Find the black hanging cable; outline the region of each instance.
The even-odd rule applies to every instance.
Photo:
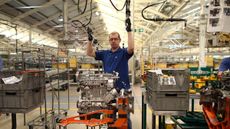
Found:
[[[91,22],[92,18],[92,4],[93,0],[91,0],[90,7],[91,12],[90,13],[90,18],[87,24],[84,25],[84,27],[88,26]]]
[[[153,21],[168,21],[172,22],[177,21],[184,21],[185,23],[185,27],[186,25],[187,20],[186,19],[176,18],[148,18],[144,16],[144,12],[147,8],[161,4],[164,4],[166,1],[167,0],[160,2],[152,4],[147,6],[143,9],[142,10],[141,15],[142,13],[142,17],[146,20]]]
[[[78,28],[85,26],[84,25],[81,21],[77,20],[73,20],[71,24],[73,27]],[[80,23],[81,26],[77,26],[79,25],[76,23]]]
[[[141,13],[143,18],[146,20],[152,20],[152,18],[150,19],[151,18],[147,18],[144,16],[144,12],[147,8],[152,7],[157,5],[162,4],[166,2],[166,0],[161,2],[151,4],[146,6],[147,7],[143,8]]]
[[[110,2],[114,8],[118,11],[122,11],[126,5],[127,4],[127,0],[125,2],[122,8],[120,9],[117,8],[112,1],[113,0],[110,0]]]
[[[130,5],[130,0],[126,0],[126,19],[130,17],[131,16]]]
[[[71,25],[76,28],[84,27],[86,30],[86,26],[87,26],[91,23],[92,17],[92,4],[93,0],[91,0],[90,5],[90,12],[91,10],[90,14],[90,18],[88,22],[89,23],[84,24],[79,20],[73,20]],[[81,25],[82,26],[77,26],[77,23],[80,23]]]
[[[88,0],[85,0],[85,6],[83,12],[80,13],[83,14],[84,14],[87,8]],[[78,7],[77,5],[78,8],[79,13],[80,11],[80,0],[78,0]]]

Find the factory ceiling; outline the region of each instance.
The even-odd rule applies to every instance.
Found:
[[[113,31],[117,31],[121,34],[122,42],[126,45],[127,35],[125,29],[125,17],[126,19],[125,7],[122,11],[118,11],[112,6],[112,2],[119,10],[123,7],[125,0],[0,0],[0,13],[1,17],[0,21],[8,24],[20,26],[22,24],[26,24],[26,28],[21,27],[17,32],[19,36],[15,37],[16,33],[7,35],[6,33],[10,29],[4,28],[1,23],[0,34],[9,40],[17,38],[20,41],[21,45],[30,41],[33,44],[43,44],[53,46],[56,44],[59,39],[63,39],[74,40],[76,43],[78,48],[84,48],[87,41],[86,27],[90,27],[93,31],[94,35],[98,40],[102,49],[108,47],[108,34]],[[131,12],[131,17],[133,26],[134,38],[137,51],[143,50],[143,46],[152,48],[157,47],[161,47],[168,50],[186,47],[196,46],[198,44],[199,30],[198,26],[200,9],[200,0],[164,0],[166,1],[158,0],[130,0],[131,4],[130,8]],[[158,19],[167,19],[174,18],[187,20],[186,25],[184,21],[177,22],[161,21],[155,21],[152,19]],[[34,37],[28,38],[29,33],[30,30],[34,31]],[[66,24],[63,24],[63,22],[66,16]],[[149,5],[154,5],[150,7],[142,10]],[[64,28],[68,28],[65,34]],[[207,36],[211,36],[208,33]]]

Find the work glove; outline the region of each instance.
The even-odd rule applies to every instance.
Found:
[[[93,40],[93,36],[90,34],[88,34],[88,40],[92,42]]]
[[[93,40],[92,31],[89,27],[87,28],[88,40],[92,42]]]
[[[96,39],[94,39],[93,43],[96,44],[98,44],[98,40]]]
[[[131,32],[132,31],[131,28],[131,23],[130,18],[127,18],[125,21],[126,30],[127,32]]]

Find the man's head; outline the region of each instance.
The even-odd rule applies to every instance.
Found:
[[[121,41],[120,34],[117,32],[112,32],[111,34],[110,32],[109,38],[109,42],[111,46],[111,49],[114,50],[120,47],[119,46],[119,45]]]

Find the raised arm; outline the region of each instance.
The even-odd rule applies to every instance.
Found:
[[[95,51],[92,45],[92,41],[88,41],[87,46],[87,55],[93,57],[95,57],[96,56]]]
[[[131,22],[129,17],[128,20],[127,18],[125,22],[126,24],[126,28],[128,35],[128,49],[127,49],[129,54],[132,54],[134,51],[134,43],[132,31],[131,26]]]
[[[87,31],[88,37],[87,50],[86,52],[88,56],[95,57],[96,56],[95,51],[92,44],[93,39],[92,32],[92,31],[88,26]]]
[[[131,54],[134,52],[134,42],[132,32],[128,32],[128,53]]]

